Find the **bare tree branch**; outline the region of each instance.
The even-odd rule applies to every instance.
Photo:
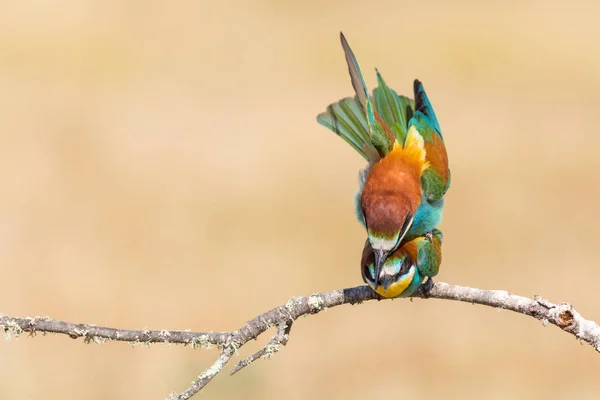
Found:
[[[236,350],[234,346],[226,346],[221,352],[218,358],[212,366],[204,371],[192,385],[182,393],[180,395],[172,394],[169,399],[187,400],[188,399],[197,393],[211,381],[213,377],[219,373],[229,361],[235,352]]]
[[[366,286],[336,290],[328,292],[293,298],[283,305],[266,312],[250,320],[238,330],[229,332],[203,332],[155,330],[128,330],[102,327],[86,324],[75,324],[51,319],[47,317],[23,318],[0,316],[0,328],[4,330],[6,337],[18,337],[21,333],[28,332],[32,337],[37,333],[54,333],[65,334],[74,339],[82,337],[86,343],[103,343],[109,340],[126,341],[134,344],[175,343],[195,347],[209,347],[216,344],[220,349],[220,355],[214,364],[202,373],[194,383],[180,395],[172,394],[171,399],[188,399],[204,387],[221,371],[238,349],[249,341],[256,338],[270,328],[275,326],[279,329],[266,346],[250,357],[238,363],[231,374],[235,373],[260,358],[267,358],[271,356],[287,343],[292,323],[301,316],[318,313],[326,309],[345,304],[355,304],[375,299],[379,300],[383,299]],[[530,316],[542,321],[544,325],[552,324],[586,342],[600,352],[600,327],[596,322],[585,319],[568,303],[555,304],[537,296],[533,299],[515,295],[499,290],[487,290],[437,283],[428,292],[420,291],[412,297],[444,299],[471,303],[509,310]]]
[[[282,322],[278,327],[277,332],[268,343],[268,344],[248,358],[239,362],[233,369],[229,375],[233,375],[259,358],[271,358],[272,355],[279,351],[280,346],[287,344],[292,324],[291,323],[287,324]]]

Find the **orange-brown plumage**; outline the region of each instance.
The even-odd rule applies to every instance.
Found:
[[[418,262],[419,246],[423,246],[423,242],[429,242],[433,248],[431,255],[435,255],[437,258],[436,266],[440,264],[442,255],[441,250],[441,237],[437,234],[431,234],[429,239],[425,236],[421,236],[414,239],[406,242],[401,246],[401,250],[405,252],[414,262]]]
[[[372,232],[383,237],[391,238],[399,232],[409,216],[415,214],[421,202],[421,192],[420,177],[425,162],[422,154],[410,147],[403,148],[397,145],[387,156],[372,166],[364,186],[361,197],[361,208],[364,214],[367,227]]]
[[[427,160],[432,168],[440,175],[444,182],[448,182],[449,177],[448,158],[445,145],[443,139],[437,134],[431,134],[431,141],[425,141],[424,144]]]
[[[411,240],[405,243],[401,246],[401,250],[407,254],[413,262],[416,262],[418,258],[418,242],[421,240],[425,240],[421,237],[418,238],[413,240]]]

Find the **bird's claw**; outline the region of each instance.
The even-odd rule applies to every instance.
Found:
[[[421,294],[422,297],[426,299],[429,298],[429,294],[433,287],[434,287],[434,283],[432,278],[428,277],[426,282],[423,283],[420,288]]]

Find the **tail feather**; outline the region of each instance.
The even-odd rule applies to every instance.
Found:
[[[342,32],[340,32],[340,39],[344,51],[350,77],[351,77],[351,82],[361,107],[366,111],[369,103],[369,96],[364,79],[359,66],[357,60],[346,39]],[[369,121],[370,123],[374,121]]]
[[[373,107],[372,101],[370,100],[368,91],[361,71],[357,60],[344,35],[340,31],[340,39],[344,51],[349,73],[351,78],[351,82],[359,102],[363,109],[365,114],[372,143],[381,156],[385,156],[391,149],[396,139],[393,133],[379,114]]]
[[[392,152],[397,154],[401,153],[427,167],[432,166],[448,187],[449,175],[447,171],[447,156],[437,117],[420,81],[414,80],[414,101],[404,96],[399,95],[387,85],[380,73],[377,71],[378,86],[370,97],[361,71],[356,58],[344,35],[340,32],[340,38],[355,94],[354,98],[346,98],[328,106],[327,111],[317,115],[318,122],[340,136],[370,163],[378,161]]]

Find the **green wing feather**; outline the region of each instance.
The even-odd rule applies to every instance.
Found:
[[[328,106],[327,111],[318,115],[317,121],[340,136],[347,142],[369,162],[374,162],[387,155],[392,148],[394,143],[398,136],[374,107],[373,101],[370,97],[361,71],[356,58],[344,35],[340,32],[340,39],[344,52],[352,85],[356,95],[354,99],[346,98]]]
[[[440,265],[442,260],[441,245],[442,247],[443,236],[441,231],[437,229],[433,229],[431,232],[420,238],[416,239],[418,241],[417,248],[418,248],[416,264],[419,271],[423,276],[433,277],[438,274]]]
[[[356,96],[355,98],[345,98],[336,103],[332,104],[328,107],[326,112],[322,113],[317,116],[317,121],[322,125],[333,131],[348,143],[363,157],[368,161],[375,161],[379,159],[378,154],[371,142],[370,138],[368,125],[359,100]]]
[[[399,143],[404,143],[409,126],[408,123],[414,112],[414,101],[404,96],[400,96],[392,89],[387,86],[380,73],[376,69],[378,82],[378,87],[374,89],[373,96],[374,105],[376,109],[382,117],[386,124],[390,127]]]
[[[370,142],[377,151],[380,157],[384,157],[388,154],[392,147],[395,139],[393,134],[389,127],[384,122],[380,115],[374,109],[360,68],[356,58],[344,35],[340,31],[340,39],[344,52],[352,85],[356,94],[358,101],[362,108],[367,124],[369,134]]]
[[[387,85],[377,70],[378,87],[374,91],[371,100],[361,71],[356,58],[344,35],[339,33],[353,87],[356,94],[355,98],[346,98],[328,106],[327,110],[317,116],[317,121],[340,136],[370,163],[375,162],[389,153],[395,140],[404,144],[409,128],[414,125],[424,138],[426,153],[426,158],[431,166],[422,174],[421,185],[427,200],[434,201],[441,199],[450,185],[450,174],[445,146],[436,115],[421,83],[415,79],[414,87],[415,101],[399,95]]]

